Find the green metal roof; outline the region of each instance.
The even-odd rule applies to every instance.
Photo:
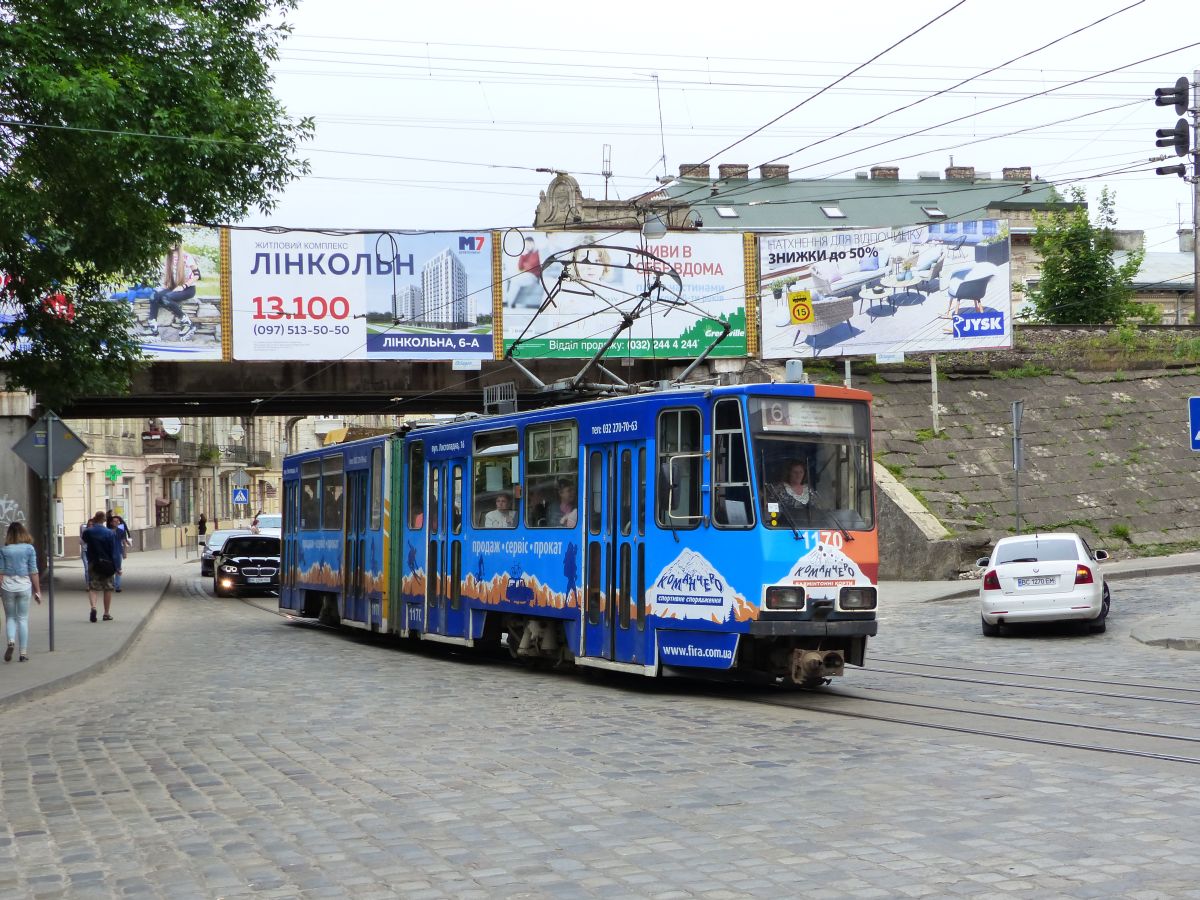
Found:
[[[897,180],[864,178],[809,180],[777,178],[708,179],[680,177],[667,185],[657,194],[671,203],[685,203],[697,211],[702,220],[701,230],[785,230],[789,229],[873,227],[988,218],[987,210],[1049,209],[1064,205],[1052,202],[1050,183],[993,179],[964,181],[929,178]],[[845,214],[844,218],[829,217],[822,206],[835,206]],[[946,216],[932,216],[921,207],[939,208]]]

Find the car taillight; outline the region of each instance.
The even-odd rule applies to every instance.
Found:
[[[804,590],[799,587],[768,587],[766,593],[766,608],[770,610],[798,610],[804,608]]]
[[[1082,565],[1078,565],[1076,571],[1075,584],[1093,584],[1093,578],[1091,570],[1086,566]]]
[[[1001,588],[997,573],[995,570],[990,570],[985,575],[983,581],[983,588],[986,590],[1000,590]]]

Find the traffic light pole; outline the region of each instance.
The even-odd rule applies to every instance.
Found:
[[[1193,192],[1193,233],[1192,237],[1193,251],[1193,325],[1200,325],[1200,241],[1196,241],[1200,234],[1200,69],[1193,72],[1191,113],[1192,117],[1191,169]]]

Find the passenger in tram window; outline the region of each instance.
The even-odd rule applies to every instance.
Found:
[[[578,512],[577,507],[577,488],[573,481],[561,478],[558,483],[558,495],[559,499],[558,510],[558,526],[563,527],[575,527],[577,523]]]
[[[512,528],[515,524],[515,514],[512,508],[512,498],[506,493],[500,493],[495,500],[496,507],[487,513],[484,519],[484,528]]]
[[[548,487],[542,486],[536,492],[534,501],[529,508],[529,525],[533,527],[547,527],[551,525],[551,517],[552,507],[556,502],[552,490]]]

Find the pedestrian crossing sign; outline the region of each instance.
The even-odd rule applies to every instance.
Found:
[[[236,487],[232,489],[232,503],[235,505],[249,505],[249,489],[246,487]]]

